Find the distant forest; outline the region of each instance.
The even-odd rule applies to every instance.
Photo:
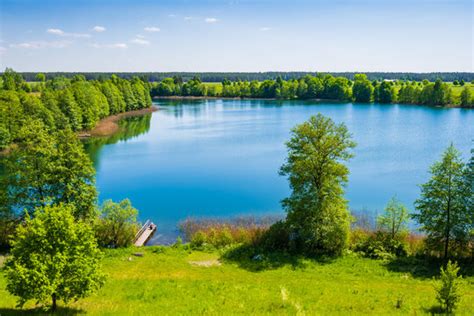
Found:
[[[146,81],[160,81],[166,78],[173,77],[179,77],[186,81],[193,79],[195,77],[199,77],[202,82],[221,82],[225,79],[232,81],[250,81],[255,80],[259,81],[270,80],[274,80],[280,77],[284,80],[298,79],[306,75],[329,74],[336,77],[343,77],[352,80],[358,72],[261,72],[121,72],[117,73],[105,72],[48,72],[44,73],[47,80],[52,79],[59,76],[68,78],[72,78],[76,75],[82,75],[88,80],[108,79],[114,74],[119,77],[125,79],[131,79],[134,77],[139,77]],[[474,72],[443,72],[421,73],[397,72],[367,72],[366,74],[369,80],[400,80],[421,81],[425,79],[433,82],[438,79],[447,82],[451,82],[455,80],[470,82],[474,79]],[[20,73],[26,81],[34,81],[38,72],[24,72]]]

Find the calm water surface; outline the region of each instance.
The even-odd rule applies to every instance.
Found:
[[[391,196],[395,195],[411,208],[419,193],[418,185],[428,179],[428,168],[452,141],[467,159],[474,138],[474,111],[398,105],[366,105],[318,103],[294,101],[204,100],[200,101],[158,101],[159,111],[142,117],[129,118],[121,122],[124,128],[123,132],[108,138],[91,140],[85,145],[97,168],[97,183],[101,200],[108,199],[119,200],[129,197],[140,212],[140,220],[152,219],[158,226],[158,233],[151,242],[168,242],[176,237],[176,223],[189,216],[231,217],[249,214],[256,215],[283,214],[279,201],[290,193],[286,179],[277,174],[286,156],[285,143],[293,126],[306,120],[312,115],[321,113],[347,125],[358,145],[355,151],[356,156],[349,164],[351,173],[346,195],[351,209],[372,214],[381,210]]]

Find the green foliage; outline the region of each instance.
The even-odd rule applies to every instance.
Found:
[[[396,93],[395,89],[391,83],[387,81],[383,81],[382,83],[376,86],[375,91],[376,89],[375,97],[375,101],[381,103],[392,103],[396,101]]]
[[[61,299],[65,303],[88,296],[102,286],[105,279],[100,267],[100,254],[92,230],[88,224],[81,222],[75,222],[72,205],[47,206],[36,210],[33,219],[26,215],[24,225],[18,226],[12,246],[11,254],[6,264],[7,290],[12,294],[19,297],[18,304],[21,308],[28,300],[34,300],[39,303],[52,302],[52,310],[56,309],[56,301]]]
[[[443,309],[447,314],[451,314],[456,308],[461,298],[461,294],[459,288],[462,277],[457,275],[460,269],[457,263],[449,261],[446,266],[446,268],[441,267],[440,274],[440,284],[436,288],[437,295],[436,297],[438,301],[441,305]]]
[[[268,230],[264,231],[260,238],[257,241],[257,245],[263,249],[268,252],[279,252],[277,251],[285,252],[290,251],[290,228],[285,221],[278,221],[269,228]]]
[[[474,101],[471,93],[471,89],[467,86],[465,86],[462,91],[460,97],[461,102],[461,106],[467,107],[471,107],[474,106]]]
[[[363,256],[369,258],[386,260],[393,259],[396,257],[402,257],[407,256],[408,252],[406,243],[400,238],[392,238],[391,234],[382,231],[378,231],[374,233],[367,233],[363,236],[359,236],[358,240],[351,246],[354,251],[361,254]]]
[[[412,215],[421,225],[421,229],[427,233],[427,241],[429,246],[434,250],[442,250],[444,258],[448,258],[452,248],[457,248],[459,255],[466,251],[470,232],[474,227],[472,211],[468,206],[468,200],[472,198],[472,188],[465,182],[465,167],[460,157],[460,153],[451,144],[442,155],[441,161],[437,162],[430,168],[431,178],[429,181],[421,186],[421,197],[414,203],[419,213]]]
[[[125,199],[116,204],[111,200],[106,200],[102,205],[100,211],[101,215],[96,224],[96,234],[99,244],[104,247],[110,247],[114,248],[130,246],[133,243],[135,235],[138,230],[137,218],[138,214],[138,210],[133,207],[129,199]]]
[[[377,219],[377,223],[379,228],[384,231],[390,234],[391,238],[394,239],[401,234],[406,233],[408,229],[407,224],[409,217],[409,213],[407,208],[400,202],[394,196],[388,203],[384,210],[384,213],[380,215]]]
[[[354,83],[352,88],[352,92],[355,102],[363,102],[367,103],[372,101],[373,94],[374,92],[374,88],[373,86],[367,78],[367,76],[363,74],[358,74],[354,76]]]
[[[38,207],[50,204],[68,203],[75,205],[74,214],[76,218],[89,219],[95,216],[96,191],[94,184],[94,170],[90,160],[83,150],[82,146],[74,133],[69,129],[61,130],[53,134],[48,131],[40,120],[33,120],[24,125],[18,135],[18,144],[4,160],[5,175],[2,179],[2,185],[7,188],[6,207],[12,211],[25,209],[31,213]]]
[[[46,80],[46,78],[45,74],[41,73],[38,73],[35,77],[36,80],[40,82],[45,82]]]
[[[298,251],[308,254],[323,254],[338,255],[346,248],[349,235],[349,214],[347,208],[347,202],[343,196],[344,192],[343,185],[347,182],[349,170],[342,162],[349,160],[353,155],[350,150],[355,147],[355,143],[351,140],[351,136],[344,124],[336,125],[331,119],[320,114],[313,116],[306,122],[295,127],[292,131],[292,138],[287,142],[288,156],[286,163],[281,167],[280,174],[288,176],[292,192],[290,197],[284,199],[282,203],[287,213],[287,222],[293,235],[292,240],[293,247]]]

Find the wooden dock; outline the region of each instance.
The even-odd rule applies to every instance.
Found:
[[[139,230],[135,236],[134,243],[134,245],[140,247],[145,245],[147,241],[151,238],[156,231],[157,228],[156,225],[149,220],[147,220],[140,230]]]

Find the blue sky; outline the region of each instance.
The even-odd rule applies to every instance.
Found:
[[[471,0],[381,0],[249,1],[203,1],[95,0],[58,1],[24,0],[0,0],[0,68],[11,67],[19,71],[412,71],[416,72],[439,71],[473,71],[473,6]]]

